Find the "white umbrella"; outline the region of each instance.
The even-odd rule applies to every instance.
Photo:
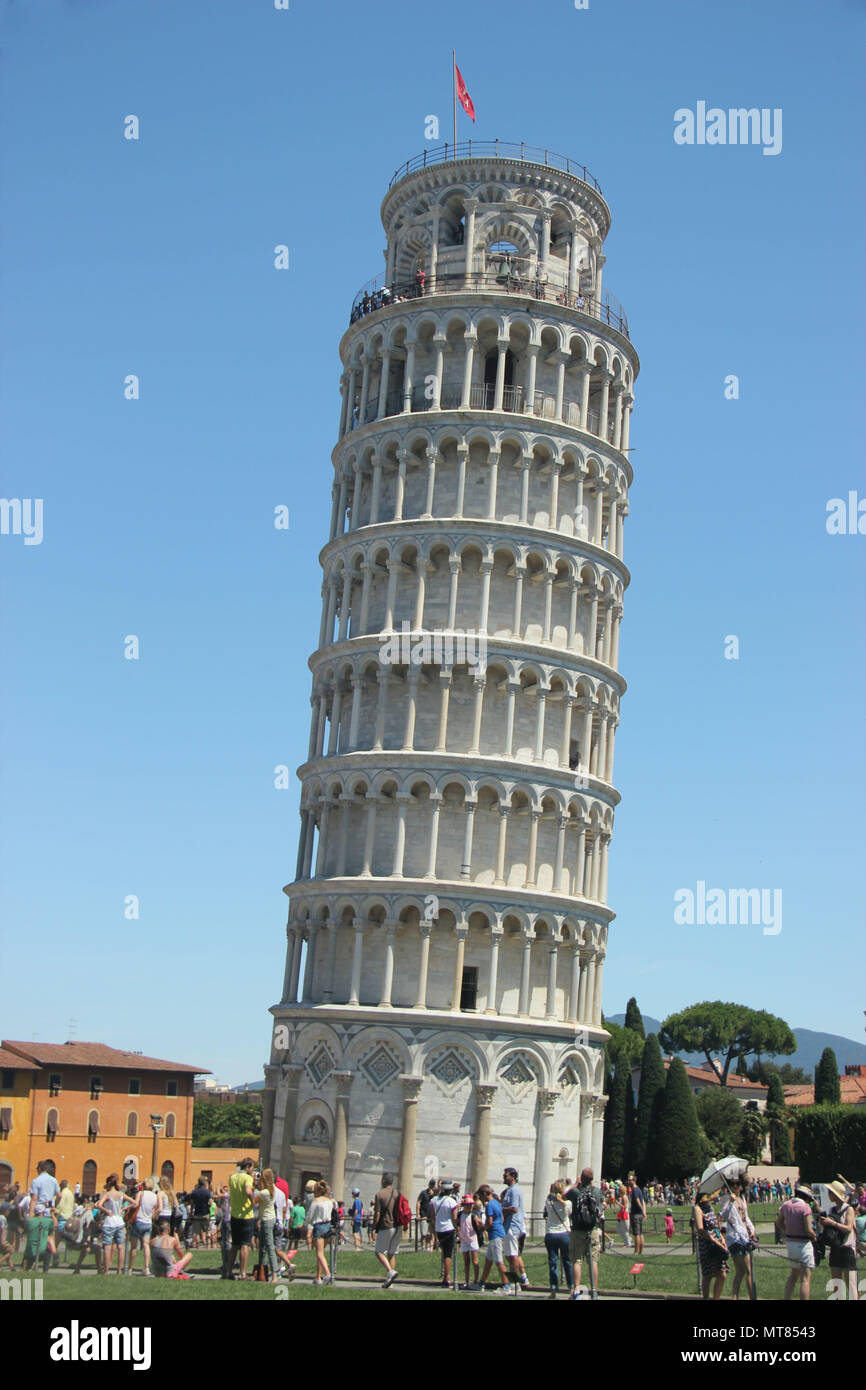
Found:
[[[698,1192],[710,1194],[726,1187],[730,1180],[741,1178],[748,1169],[749,1161],[735,1156],[727,1156],[710,1164],[702,1175]]]

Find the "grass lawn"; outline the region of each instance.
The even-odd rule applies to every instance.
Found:
[[[278,1286],[216,1279],[182,1282],[125,1278],[51,1273],[43,1284],[46,1300],[90,1300],[95,1299],[165,1301],[192,1299],[273,1301],[278,1288],[282,1299],[289,1301],[300,1299],[448,1298],[454,1295],[429,1287],[413,1290],[407,1283],[413,1279],[437,1281],[441,1267],[438,1255],[406,1249],[397,1258],[401,1279],[386,1296],[380,1285],[381,1270],[370,1248],[358,1252],[344,1247],[337,1256],[337,1279],[376,1279],[369,1288],[316,1287],[307,1281],[314,1275],[314,1256],[302,1248],[294,1262],[300,1279],[291,1285],[282,1280]],[[688,1248],[681,1252],[643,1253],[644,1270],[635,1278],[629,1272],[636,1259],[633,1252],[620,1245],[602,1257],[600,1268],[601,1291],[618,1292],[636,1289],[648,1292],[696,1295],[697,1289],[695,1262]],[[756,1258],[756,1275],[759,1299],[781,1300],[788,1269],[780,1248],[764,1240],[764,1251]],[[530,1281],[535,1289],[548,1288],[547,1258],[543,1248],[528,1246],[524,1259]],[[190,1273],[218,1275],[221,1267],[217,1251],[198,1251],[190,1267]],[[812,1276],[812,1298],[826,1299],[829,1270],[823,1264]],[[732,1264],[722,1297],[729,1298],[733,1280]],[[583,1280],[585,1284],[587,1271],[584,1265]],[[459,1268],[462,1281],[462,1258]]]

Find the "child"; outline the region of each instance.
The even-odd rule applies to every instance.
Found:
[[[667,1207],[664,1221],[666,1236],[666,1242],[670,1246],[674,1233],[674,1220],[672,1208]]]
[[[459,1227],[460,1249],[463,1254],[465,1281],[461,1288],[466,1290],[479,1284],[479,1275],[478,1238],[473,1217],[475,1205],[475,1198],[467,1193],[462,1200],[459,1219]],[[469,1276],[470,1261],[473,1269],[473,1279],[471,1284]]]

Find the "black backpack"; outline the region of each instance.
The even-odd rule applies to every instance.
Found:
[[[574,1195],[571,1199],[572,1211],[572,1229],[578,1231],[591,1231],[600,1225],[601,1209],[598,1199],[590,1186],[574,1189]]]

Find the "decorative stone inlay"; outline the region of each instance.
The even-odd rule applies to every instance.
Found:
[[[535,1073],[523,1056],[519,1054],[512,1059],[507,1068],[500,1073],[503,1079],[514,1089],[520,1089],[536,1081]]]
[[[383,1089],[395,1076],[401,1069],[400,1063],[391,1050],[383,1043],[376,1043],[359,1064],[359,1069],[364,1075],[372,1087],[377,1090]]]
[[[580,1077],[573,1061],[569,1061],[560,1073],[559,1080],[559,1085],[564,1088],[572,1087],[581,1085]]]
[[[448,1088],[456,1086],[471,1075],[470,1069],[459,1052],[452,1048],[448,1048],[430,1068],[430,1073],[443,1085]]]
[[[336,1067],[336,1061],[330,1049],[325,1042],[321,1042],[316,1045],[311,1053],[305,1060],[305,1066],[308,1074],[316,1086],[321,1086],[325,1080]]]

